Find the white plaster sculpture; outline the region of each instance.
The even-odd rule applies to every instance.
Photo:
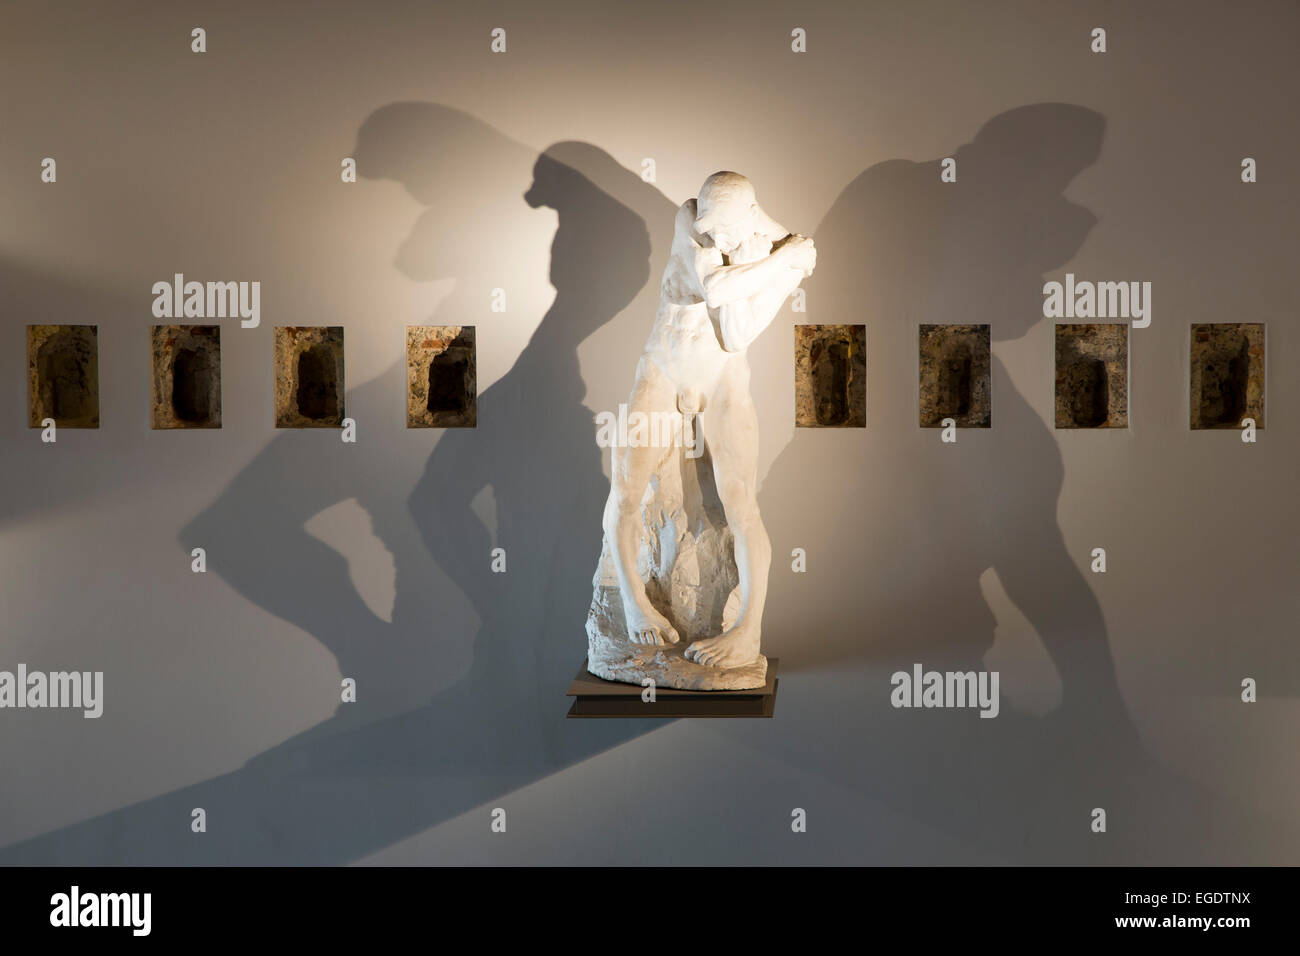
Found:
[[[717,172],[706,180],[698,196],[679,207],[656,319],[638,366],[625,420],[633,427],[612,446],[611,489],[604,513],[604,545],[587,623],[589,672],[604,678],[638,684],[651,677],[657,686],[699,690],[733,690],[764,686],[768,661],[760,652],[760,631],[772,550],[757,507],[758,422],[751,396],[747,348],[770,323],[785,300],[816,266],[813,240],[791,233],[762,212],[749,179],[733,172]]]

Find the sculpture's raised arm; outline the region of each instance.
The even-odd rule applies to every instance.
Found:
[[[755,262],[733,265],[718,264],[700,278],[707,305],[711,308],[717,308],[754,297],[768,287],[785,279],[785,271],[797,271],[800,277],[812,268],[812,241],[801,237],[787,242],[765,257]]]
[[[785,267],[770,283],[748,299],[739,300],[718,309],[719,318],[718,322],[723,348],[729,352],[743,351],[770,325],[786,299],[796,289],[807,273],[798,268]]]

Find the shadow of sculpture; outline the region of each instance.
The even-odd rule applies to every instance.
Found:
[[[884,659],[934,645],[967,646],[975,662],[991,645],[994,619],[979,589],[979,577],[990,567],[1042,637],[1064,682],[1097,680],[1088,697],[1104,693],[1106,706],[1118,706],[1114,673],[1099,605],[1064,545],[1055,512],[1065,473],[1055,436],[995,359],[992,364],[992,429],[961,429],[956,444],[943,445],[938,431],[916,426],[918,324],[989,324],[994,342],[1021,337],[1040,320],[1042,275],[1073,258],[1095,223],[1090,213],[1065,199],[1061,192],[1100,152],[1104,119],[1084,108],[1046,104],[1003,113],[954,154],[961,177],[956,185],[939,183],[937,163],[889,162],[872,167],[847,186],[815,233],[822,256],[807,292],[819,315],[867,322],[868,423],[856,462],[843,461],[845,441],[833,444],[811,429],[798,429],[762,488],[778,555],[802,545],[811,553],[809,574],[774,573],[773,588],[785,591],[776,608],[811,607],[846,624],[845,601],[864,609],[856,631],[837,628],[799,654],[802,668],[865,654]],[[815,476],[820,499],[828,476],[834,508],[799,507],[798,494]],[[846,595],[842,590],[849,575],[866,585]],[[817,567],[818,554],[834,560],[831,567]]]
[[[917,337],[919,324],[990,324],[994,342],[1019,338],[1040,322],[1043,274],[1070,261],[1096,222],[1090,212],[1064,198],[1064,188],[1099,156],[1105,122],[1097,112],[1066,104],[1037,104],[999,114],[956,152],[958,183],[941,184],[938,162],[889,161],[870,168],[847,186],[816,231],[819,268],[807,284],[811,322],[867,322],[867,430],[856,440],[842,432],[798,428],[761,487],[760,500],[773,543],[773,576],[764,633],[768,653],[782,657],[787,699],[778,746],[785,758],[1004,858],[1025,862],[1140,862],[1157,846],[1165,862],[1199,857],[1170,834],[1233,815],[1242,859],[1270,859],[1268,830],[1228,801],[1159,768],[1143,751],[1122,699],[1100,604],[1078,568],[1088,558],[1068,551],[1056,516],[1065,468],[1051,425],[1051,396],[1046,387],[1031,406],[995,355],[991,369],[992,429],[960,429],[956,444],[942,444],[938,430],[917,428]],[[893,708],[891,675],[919,663],[928,671],[987,671],[998,622],[980,586],[990,570],[1036,632],[1061,681],[1060,704],[1043,718],[1012,707],[1003,682],[1001,713],[983,720],[973,711]],[[1110,809],[1109,844],[1090,831],[1092,808]],[[795,686],[817,706],[797,711],[787,702]],[[807,573],[790,570],[795,547],[807,550]],[[790,328],[771,330],[794,341]]]
[[[640,343],[655,312],[658,288],[649,276],[668,255],[674,206],[655,189],[588,144],[561,142],[539,155],[462,112],[433,104],[401,103],[375,111],[360,131],[357,158],[362,176],[394,178],[428,208],[400,248],[396,265],[409,279],[455,278],[455,288],[425,325],[478,324],[479,349],[497,346],[483,316],[490,290],[507,282],[511,267],[448,224],[480,222],[503,234],[544,205],[558,214],[549,270],[556,297],[512,368],[479,395],[478,428],[444,430],[421,469],[419,433],[398,429],[362,455],[306,432],[282,431],[180,535],[182,548],[201,545],[224,558],[211,567],[244,597],[305,631],[335,655],[342,675],[356,679],[358,701],[339,705],[333,718],[252,759],[243,769],[6,849],[4,860],[111,860],[122,863],[345,863],[661,725],[662,721],[569,721],[564,691],[582,661],[584,617],[599,549],[601,508],[608,488],[577,353],[581,341],[615,320],[620,341]],[[396,590],[391,622],[372,611],[349,578],[347,558],[303,530],[312,515],[355,498],[394,560]],[[347,414],[362,422],[399,421],[405,384],[405,360],[347,394]],[[178,842],[170,833],[198,805],[223,818],[223,840]],[[491,492],[496,527],[484,524],[474,500]],[[492,548],[505,548],[506,573],[492,571]],[[448,673],[448,664],[473,656],[467,673]],[[632,347],[620,359],[625,378],[639,353]]]

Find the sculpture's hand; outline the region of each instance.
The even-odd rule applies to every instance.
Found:
[[[788,257],[789,263],[793,268],[798,268],[807,276],[811,276],[816,264],[816,250],[812,239],[798,235],[792,235],[790,239],[781,246],[781,251]]]

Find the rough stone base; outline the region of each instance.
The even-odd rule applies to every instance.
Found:
[[[588,672],[604,679],[640,685],[646,677],[653,679],[656,687],[686,690],[739,690],[761,688],[766,684],[767,658],[761,654],[753,663],[740,667],[724,668],[702,665],[685,659],[683,655],[688,644],[684,641],[659,647],[633,645],[596,638],[589,640]]]

